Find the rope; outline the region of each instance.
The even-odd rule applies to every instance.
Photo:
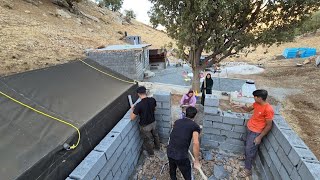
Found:
[[[72,145],[70,148],[70,149],[74,149],[79,145],[80,139],[80,132],[78,128],[72,124],[63,120],[50,115],[34,108],[26,104],[25,104],[18,100],[6,94],[1,91],[0,90],[0,94],[11,100],[16,103],[21,105],[39,114],[47,117],[57,121],[66,125],[70,126],[75,129],[76,129],[76,130],[78,134],[78,138],[77,143]]]
[[[139,81],[134,80],[133,82],[131,81],[124,80],[122,79],[107,73],[89,64],[80,59],[81,62],[93,69],[99,72],[109,76],[120,81],[132,84],[135,84]]]

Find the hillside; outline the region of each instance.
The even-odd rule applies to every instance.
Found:
[[[130,35],[141,35],[143,43],[148,43],[152,44],[152,48],[158,48],[174,41],[164,33],[134,20],[130,24],[123,22],[119,13],[115,13],[106,9],[99,8],[93,2],[83,2],[79,4],[79,9],[87,16],[77,16],[60,7],[53,4],[48,0],[41,0],[37,6],[29,3],[23,0],[0,0],[0,75],[6,75],[30,70],[62,63],[84,56],[84,50],[88,48],[94,48],[102,45],[121,44],[126,44],[120,39],[125,30]]]

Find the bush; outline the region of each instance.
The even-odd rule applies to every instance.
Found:
[[[308,33],[313,33],[317,31],[319,28],[320,30],[320,11],[319,11],[315,13],[312,16],[304,22],[302,23],[301,27],[297,28],[296,27],[295,33],[296,35],[300,35]]]

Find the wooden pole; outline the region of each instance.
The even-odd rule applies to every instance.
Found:
[[[197,170],[199,171],[201,176],[202,176],[203,180],[208,180],[207,176],[205,175],[201,168],[201,167]],[[193,162],[194,160],[195,162],[195,159],[190,151],[191,150],[188,151],[190,156],[191,156]]]

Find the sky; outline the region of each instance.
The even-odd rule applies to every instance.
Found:
[[[147,0],[124,0],[123,3],[121,10],[122,13],[124,10],[128,10],[132,9],[135,13],[137,15],[136,20],[146,24],[150,24],[150,20],[147,13],[151,8],[152,6],[151,2]]]

